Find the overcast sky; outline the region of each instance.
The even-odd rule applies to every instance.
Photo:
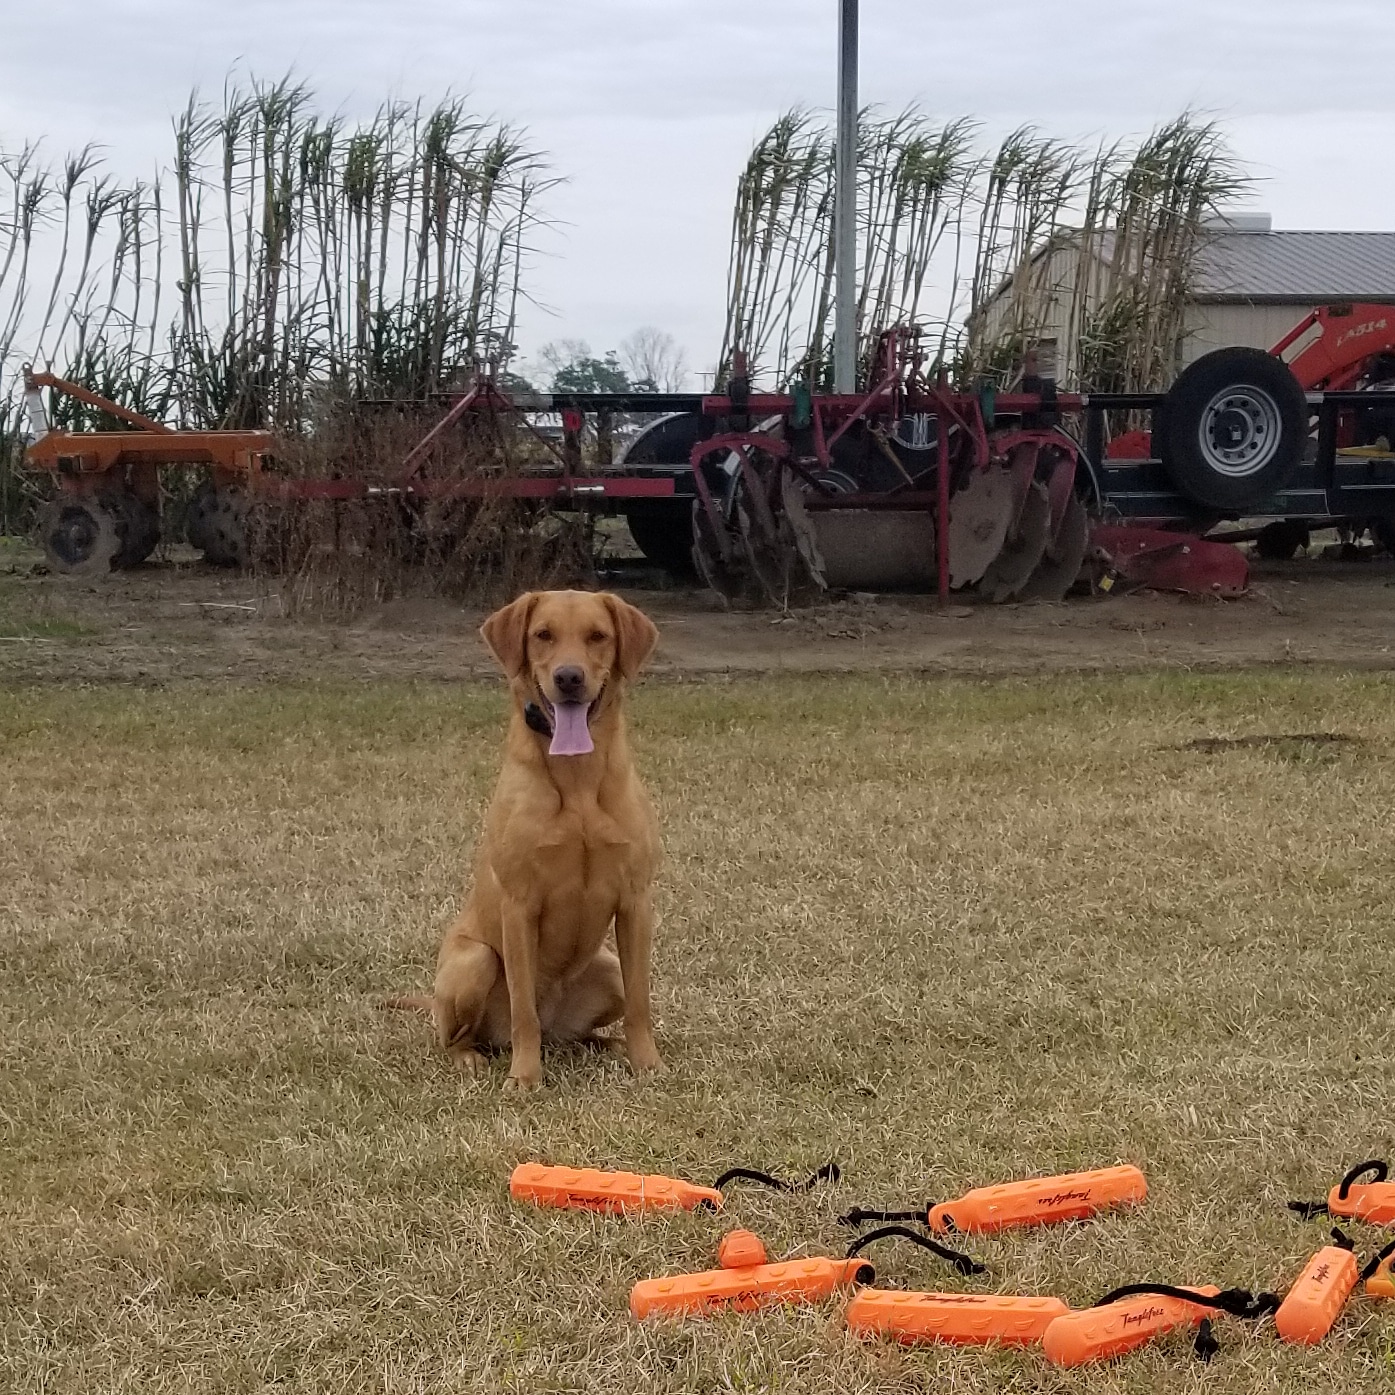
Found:
[[[148,175],[169,154],[169,120],[196,84],[216,97],[229,70],[271,79],[291,70],[317,88],[324,108],[367,118],[385,98],[468,93],[479,111],[525,126],[568,182],[549,196],[549,212],[559,223],[531,280],[543,308],[528,310],[520,337],[526,357],[551,338],[582,337],[601,352],[644,323],[671,330],[697,367],[714,358],[720,337],[728,225],[734,181],[751,143],[779,111],[795,103],[828,107],[833,97],[837,0],[219,0],[5,0],[0,42],[0,147],[43,136],[52,155],[95,139],[124,177]],[[1237,152],[1261,184],[1252,208],[1272,212],[1277,228],[1395,229],[1395,0],[862,0],[861,100],[896,107],[915,100],[936,118],[973,114],[994,136],[1027,121],[1054,135],[1086,140],[1139,134],[1190,105],[1221,118]]]

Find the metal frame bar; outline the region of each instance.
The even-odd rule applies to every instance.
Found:
[[[129,432],[48,432],[28,448],[28,464],[64,476],[67,488],[88,489],[109,471],[175,464],[211,465],[220,473],[245,476],[254,491],[285,499],[350,499],[400,492],[434,498],[519,498],[582,501],[664,499],[697,495],[723,537],[724,519],[699,466],[710,455],[739,447],[748,466],[751,446],[776,459],[788,459],[789,447],[774,437],[752,431],[722,433],[699,443],[690,456],[691,490],[679,465],[670,473],[601,470],[594,474],[575,474],[552,442],[545,443],[562,466],[557,473],[433,481],[420,478],[420,469],[437,439],[471,410],[491,410],[531,418],[543,413],[663,413],[665,409],[712,417],[786,415],[795,401],[785,394],[758,394],[738,403],[722,394],[557,394],[511,399],[486,380],[462,394],[429,399],[451,403],[448,410],[404,460],[399,480],[386,486],[341,480],[289,479],[266,472],[262,460],[274,451],[270,432],[177,432],[64,379],[30,371],[25,386],[64,392],[138,428]],[[970,434],[973,462],[984,465],[989,457],[988,435],[978,397],[913,380],[904,390],[895,355],[902,336],[892,331],[882,345],[885,375],[869,394],[821,394],[812,399],[815,453],[825,469],[831,463],[831,447],[859,420],[889,412],[931,414],[938,420],[939,459],[951,463],[956,427]],[[1318,427],[1317,460],[1288,491],[1296,511],[1333,516],[1379,512],[1385,496],[1395,514],[1395,482],[1357,478],[1343,465],[1338,443],[1343,412],[1372,405],[1370,393],[1347,390],[1308,394]],[[1103,498],[1135,516],[1160,517],[1183,503],[1161,478],[1150,484],[1149,462],[1109,462],[1103,456],[1103,412],[1119,410],[1156,411],[1165,394],[1059,394],[1053,405],[1058,412],[1084,415],[1084,457],[1099,475]],[[947,521],[948,468],[932,497],[901,486],[885,495],[832,495],[839,506],[867,508],[935,508]],[[1044,407],[1041,394],[1018,392],[996,398],[997,414],[1029,418]],[[811,508],[834,506],[816,489],[807,500]],[[420,403],[375,402],[364,405],[402,408]],[[937,527],[937,545],[943,553],[948,542]],[[992,446],[999,451],[1007,438],[998,435]]]
[[[856,314],[857,290],[857,218],[858,56],[859,0],[839,0],[838,74],[835,163],[834,242],[835,275],[834,386],[839,393],[851,393],[855,386],[857,339]]]
[[[172,428],[116,403],[69,380],[46,372],[34,373],[30,364],[23,364],[22,369],[25,392],[48,387],[102,411],[142,431],[161,434],[174,434]]]

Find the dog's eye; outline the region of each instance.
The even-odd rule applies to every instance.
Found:
[[[546,628],[542,628],[535,632],[534,638],[544,643],[552,641],[553,637],[552,632]]]
[[[588,637],[588,642],[594,644],[603,642],[607,639],[607,635],[599,630],[595,630],[590,633]]]

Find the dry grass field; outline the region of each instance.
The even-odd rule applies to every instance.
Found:
[[[377,1009],[379,994],[421,988],[461,882],[495,765],[504,701],[498,684],[11,684],[0,691],[0,1382],[11,1391],[1140,1392],[1373,1392],[1395,1388],[1395,1304],[1354,1301],[1329,1341],[1309,1352],[1280,1347],[1269,1324],[1217,1323],[1223,1352],[1203,1368],[1180,1335],[1107,1368],[1058,1374],[1033,1353],[888,1348],[847,1338],[835,1304],[683,1324],[631,1322],[626,1293],[637,1277],[709,1266],[726,1224],[755,1228],[775,1255],[840,1251],[847,1206],[908,1204],[1014,1176],[1134,1160],[1150,1175],[1149,1203],[1127,1216],[968,1243],[991,1273],[966,1281],[909,1245],[874,1253],[884,1283],[1057,1294],[1078,1305],[1132,1279],[1283,1288],[1326,1231],[1285,1211],[1287,1198],[1319,1196],[1351,1161],[1395,1153],[1395,1019],[1391,997],[1395,679],[1312,671],[965,680],[812,675],[645,685],[633,701],[637,746],[667,828],[655,1005],[670,1074],[642,1085],[598,1053],[550,1054],[539,1095],[502,1095],[504,1060],[478,1085],[455,1076],[419,1021]],[[657,1170],[706,1182],[734,1162],[800,1175],[834,1156],[844,1183],[797,1198],[733,1187],[726,1215],[624,1220],[523,1209],[507,1199],[508,1170],[525,1159]],[[1349,740],[1190,747],[1196,738],[1317,733]]]

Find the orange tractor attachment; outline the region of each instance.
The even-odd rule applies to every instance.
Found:
[[[564,507],[631,509],[644,519],[666,503],[689,507],[676,493],[674,473],[584,469],[581,458],[582,413],[565,401],[548,398],[516,406],[485,378],[476,383],[408,454],[383,484],[352,477],[299,478],[272,469],[275,437],[268,431],[176,430],[126,408],[75,383],[25,365],[24,384],[32,441],[25,455],[29,468],[51,475],[58,488],[41,515],[39,532],[50,566],[58,572],[98,573],[137,565],[151,554],[161,533],[159,471],[167,466],[198,470],[204,477],[190,499],[185,521],[186,538],[210,563],[242,567],[251,560],[255,538],[250,514],[259,500],[292,505],[309,501],[373,500],[409,511],[422,501],[510,499],[552,503]],[[491,472],[433,477],[423,470],[446,432],[470,413],[518,414],[556,409],[564,422],[561,448],[535,429],[533,435],[552,461],[527,473]],[[45,388],[80,401],[135,429],[127,431],[67,431],[51,429],[42,395]],[[612,411],[654,411],[670,399],[662,395],[624,394],[592,399],[598,418]]]
[[[236,566],[246,562],[246,483],[259,472],[272,447],[273,435],[263,431],[176,431],[67,380],[24,366],[24,386],[33,442],[25,454],[29,467],[51,473],[58,489],[41,514],[39,530],[50,566],[61,572],[98,573],[137,565],[150,555],[160,538],[160,469],[167,466],[203,467],[210,476],[191,501],[187,526],[190,539],[212,561]],[[73,432],[50,429],[40,390],[45,387],[61,392],[136,429],[116,432]]]

